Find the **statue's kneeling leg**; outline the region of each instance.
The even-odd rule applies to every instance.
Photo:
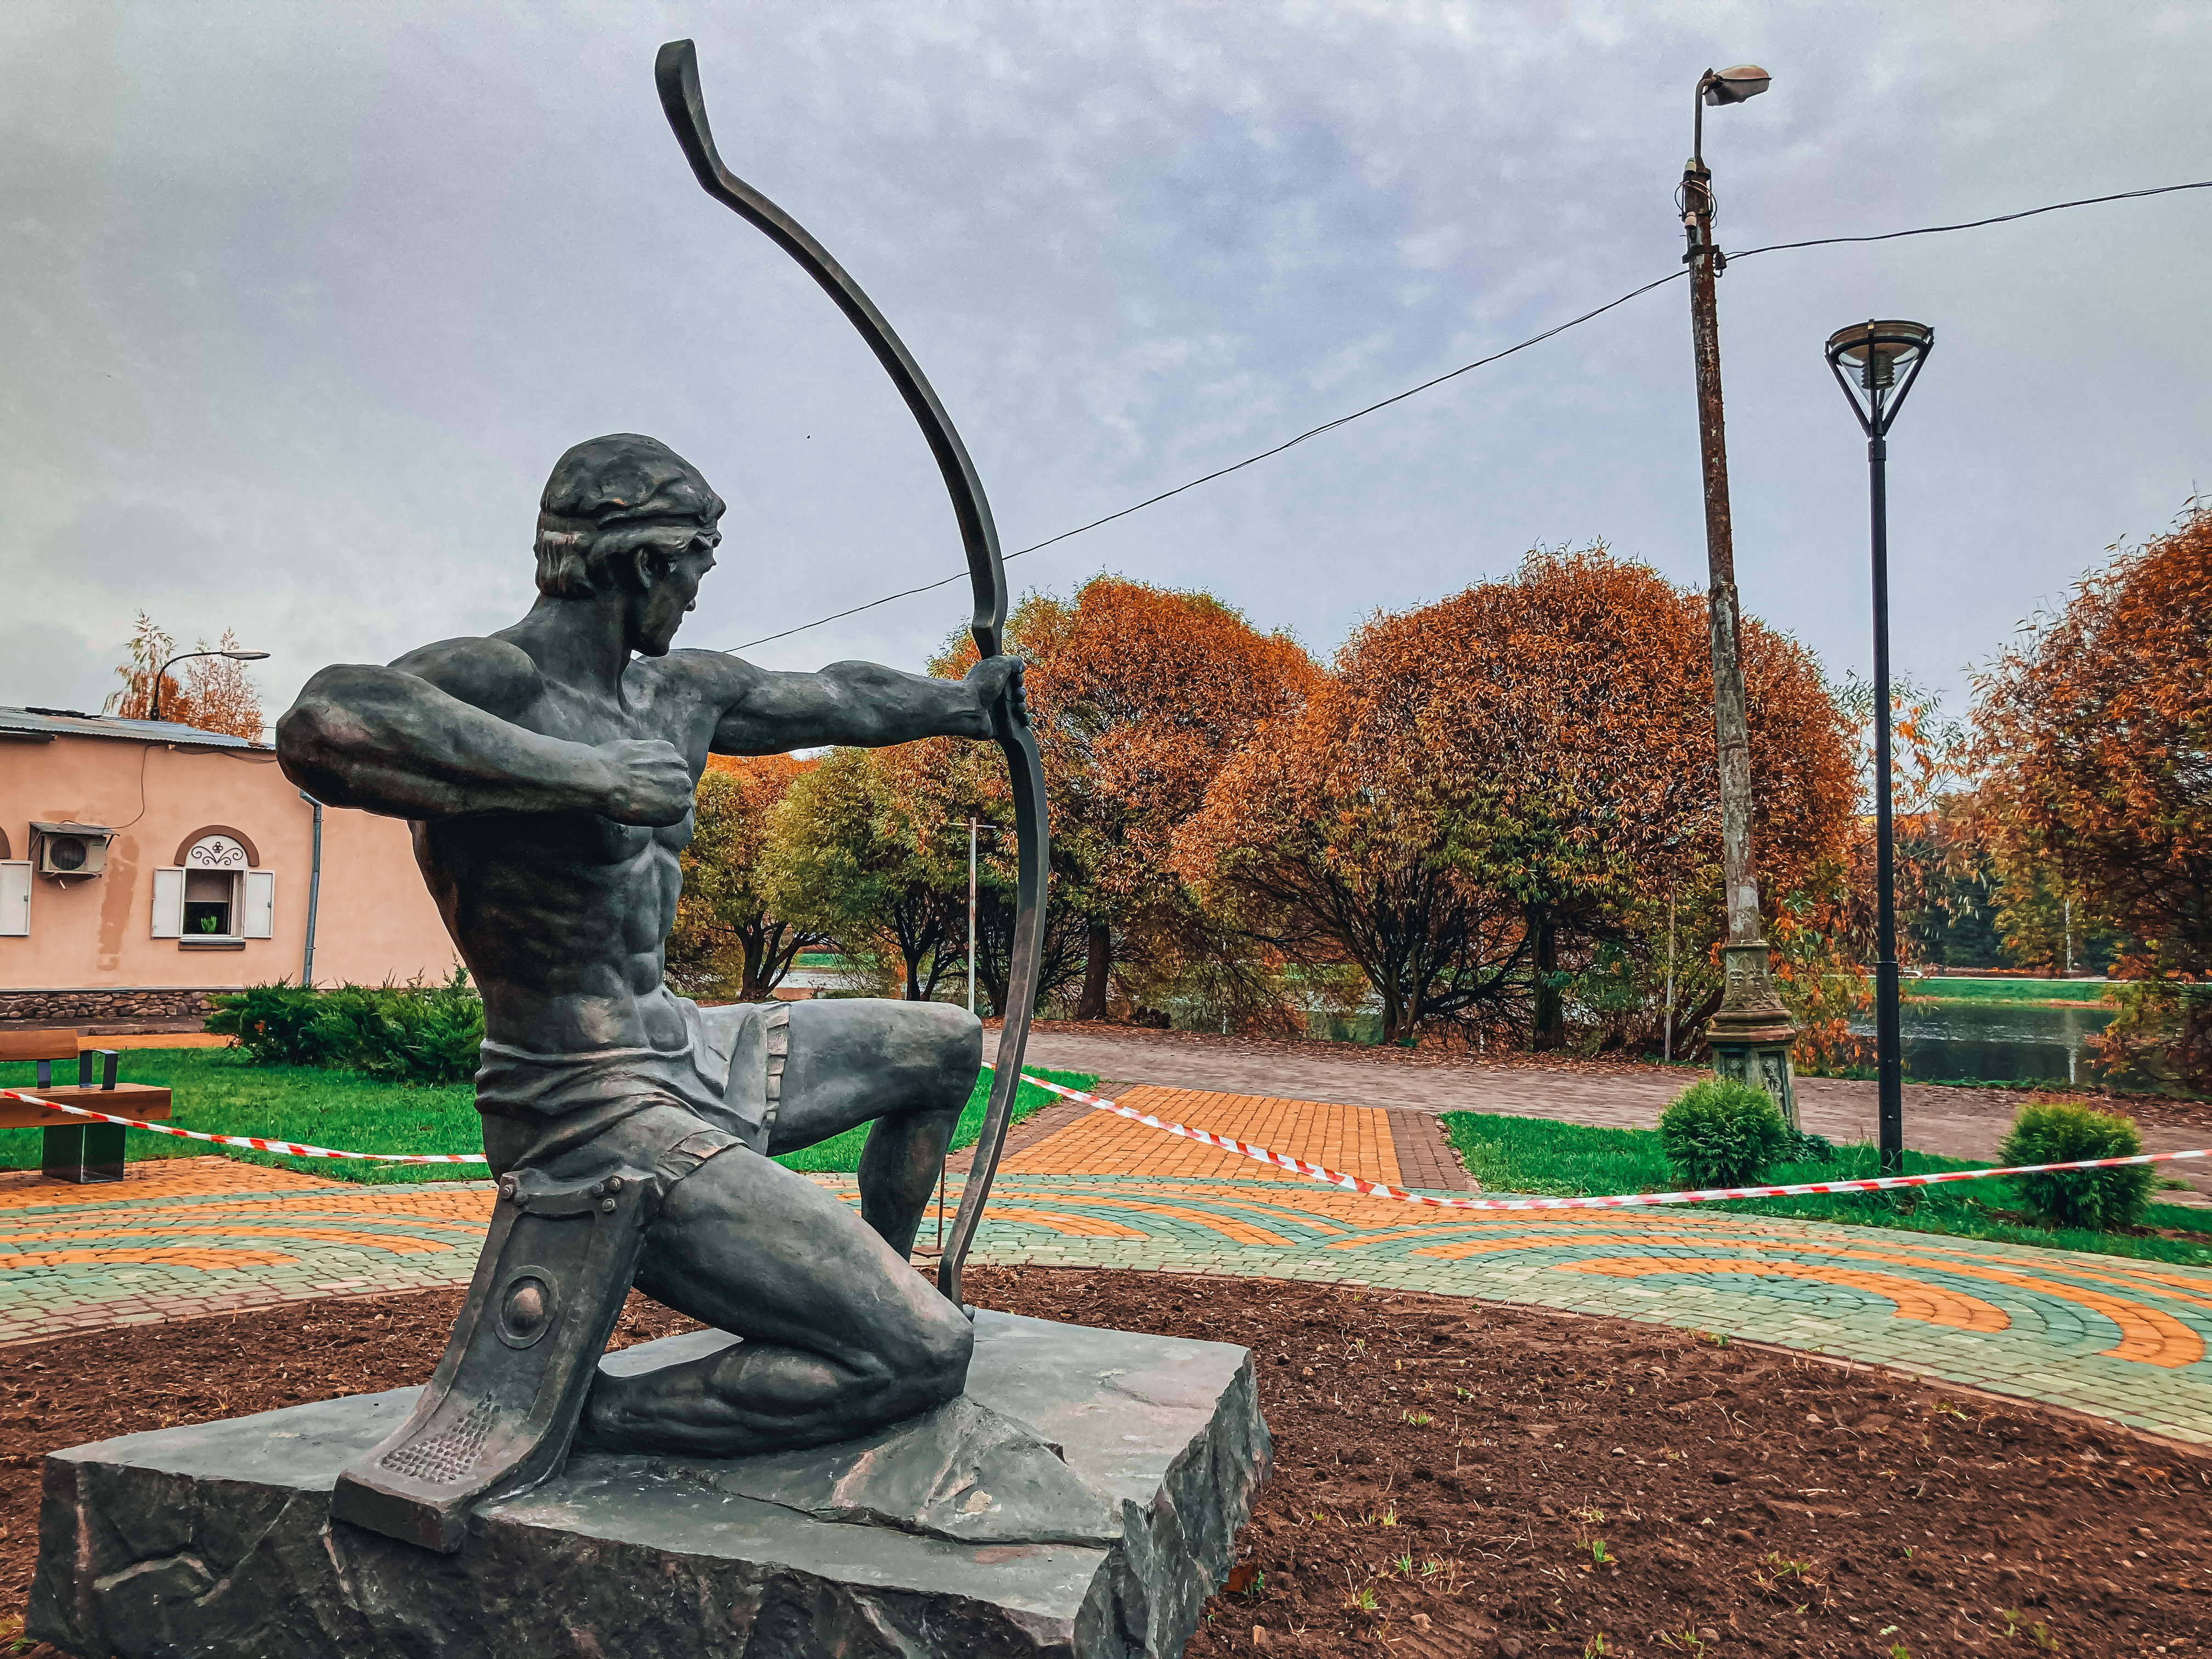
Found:
[[[820,1444],[854,1437],[915,1415],[957,1395],[963,1387],[974,1340],[969,1322],[848,1206],[811,1182],[754,1154],[734,1149],[720,1152],[670,1189],[652,1226],[636,1277],[639,1289],[665,1304],[744,1340],[707,1358],[624,1378],[599,1374],[587,1403],[578,1444],[595,1449],[675,1452],[722,1458]]]
[[[982,1030],[975,1017],[951,1005],[870,999],[842,999],[795,1004],[789,1010],[788,1054],[778,1080],[779,1100],[769,1150],[779,1154],[818,1143],[863,1122],[872,1122],[858,1170],[862,1218],[902,1257],[910,1253],[936,1187],[948,1145],[979,1073]]]

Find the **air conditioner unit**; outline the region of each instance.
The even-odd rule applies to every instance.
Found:
[[[60,878],[97,876],[105,871],[108,844],[115,832],[107,827],[72,822],[46,823],[34,821],[29,825],[38,838],[36,866],[40,874]]]

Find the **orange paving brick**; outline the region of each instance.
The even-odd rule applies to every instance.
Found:
[[[124,1181],[81,1185],[52,1180],[34,1170],[0,1171],[0,1209],[100,1204],[176,1196],[201,1196],[225,1193],[271,1193],[321,1187],[345,1192],[349,1184],[324,1177],[249,1164],[218,1156],[126,1162]]]
[[[1754,1274],[1833,1283],[1869,1292],[1893,1303],[1896,1318],[1984,1332],[2003,1331],[2010,1326],[2009,1316],[1990,1304],[1925,1282],[1861,1270],[1795,1263],[1685,1258],[1633,1257],[1595,1259],[1559,1264],[1560,1270],[1622,1278],[1663,1275]]]
[[[480,1231],[490,1213],[495,1194],[489,1189],[454,1193],[424,1193],[356,1196],[351,1194],[246,1200],[217,1206],[180,1206],[151,1212],[155,1213],[204,1213],[210,1210],[227,1216],[285,1216],[304,1212],[318,1214],[358,1214],[365,1217],[388,1216],[417,1223]]]
[[[1017,1206],[993,1206],[990,1212],[994,1218],[1035,1224],[1071,1237],[1144,1238],[1149,1236],[1141,1231],[1102,1218],[1061,1211]]]
[[[2058,1279],[2039,1278],[1991,1266],[1990,1256],[1933,1259],[1899,1251],[1822,1248],[1820,1253],[1840,1259],[1881,1261],[1942,1271],[2009,1285],[2087,1306],[2109,1318],[2123,1333],[2120,1342],[2104,1352],[2111,1357],[2157,1366],[2176,1368],[2193,1364],[2205,1357],[2203,1340],[2183,1322],[2163,1311]],[[1644,1242],[1632,1237],[1601,1241],[1586,1233],[1571,1241],[1550,1237],[1533,1230],[1519,1236],[1422,1247],[1414,1254],[1450,1261],[1498,1251],[1549,1248],[1562,1243]],[[1794,1274],[1795,1265],[1759,1261],[1757,1270]],[[1747,1239],[1738,1248],[1755,1250],[1760,1244]],[[1781,1241],[1771,1241],[1774,1248],[1794,1248]],[[2078,1271],[2069,1262],[2063,1271]]]
[[[1237,1243],[1253,1243],[1289,1247],[1294,1242],[1282,1234],[1213,1212],[1165,1203],[1146,1201],[1118,1196],[1086,1195],[1082,1201],[1086,1207],[1107,1207],[1139,1213],[1156,1214],[1200,1225]]]
[[[376,1233],[310,1225],[236,1225],[177,1222],[159,1218],[173,1212],[155,1212],[150,1224],[125,1228],[78,1229],[0,1237],[0,1244],[32,1243],[62,1237],[75,1240],[196,1235],[270,1237],[316,1240],[385,1249],[396,1254],[445,1253],[454,1248],[449,1243],[395,1233]],[[17,1265],[18,1257],[0,1256],[0,1266]]]
[[[5,1265],[9,1269],[60,1266],[82,1262],[113,1261],[133,1265],[155,1262],[167,1262],[214,1270],[239,1266],[296,1265],[298,1257],[273,1251],[240,1249],[230,1250],[178,1247],[125,1249],[70,1249],[27,1253],[5,1258]]]
[[[1385,1109],[1259,1097],[1143,1086],[1121,1091],[1119,1104],[1374,1181],[1403,1184],[1388,1114]],[[1148,1178],[1269,1180],[1269,1165],[1103,1112],[1094,1112],[1005,1161],[1006,1173],[1141,1176]],[[1298,1181],[1290,1171],[1274,1170],[1273,1179]]]
[[[1991,1282],[2001,1283],[2087,1305],[2111,1320],[2123,1332],[2122,1341],[2102,1352],[2110,1357],[2164,1368],[2178,1368],[2195,1364],[2205,1356],[2203,1340],[2179,1319],[2156,1309],[2065,1283],[1990,1267],[1976,1267],[1954,1269]]]

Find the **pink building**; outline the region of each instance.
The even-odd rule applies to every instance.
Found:
[[[406,824],[356,811],[316,806],[283,775],[271,749],[185,726],[50,710],[0,708],[0,1023],[197,1024],[208,1010],[208,993],[281,980],[322,984],[444,978],[457,958],[415,865]]]

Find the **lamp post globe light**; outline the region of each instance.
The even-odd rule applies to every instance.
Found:
[[[1795,1029],[1774,986],[1768,946],[1764,939],[1750,834],[1753,813],[1745,687],[1739,653],[1740,610],[1735,574],[1717,320],[1716,282],[1726,262],[1711,238],[1716,204],[1702,150],[1703,108],[1741,102],[1766,90],[1771,77],[1759,66],[1746,64],[1700,76],[1693,100],[1693,147],[1681,180],[1680,206],[1686,236],[1709,569],[1709,613],[1727,937],[1723,948],[1723,1000],[1706,1028],[1718,1074],[1766,1089],[1791,1127],[1797,1125],[1790,1057]]]
[[[199,657],[219,656],[239,661],[264,660],[270,654],[265,652],[234,649],[195,650],[176,654],[161,664],[153,677],[149,719],[155,721],[161,720],[161,687],[167,668],[177,662]]]
[[[1885,439],[1932,349],[1935,331],[1923,324],[1891,319],[1856,324],[1836,331],[1826,343],[1826,361],[1868,438],[1873,599],[1878,915],[1876,1010],[1880,1158],[1883,1175],[1902,1174],[1903,1149],[1899,973],[1895,945]]]

